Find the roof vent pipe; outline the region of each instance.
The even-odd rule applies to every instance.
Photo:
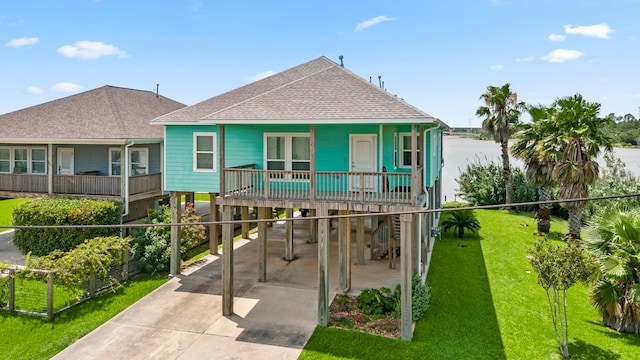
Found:
[[[339,55],[339,58],[341,67],[344,67],[343,58],[344,58],[343,55]]]
[[[379,83],[379,87],[382,88],[382,79],[381,81],[382,76],[380,74],[378,77]]]
[[[159,98],[159,84],[157,84],[156,87],[156,98]]]

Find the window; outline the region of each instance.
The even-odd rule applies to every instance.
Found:
[[[47,161],[46,148],[34,147],[0,147],[0,173],[22,173],[45,174],[47,173]]]
[[[300,171],[310,171],[310,138],[309,134],[302,133],[280,134],[271,134],[267,133],[265,136],[265,167],[267,170]]]
[[[132,176],[148,174],[148,148],[129,148],[129,175]],[[110,176],[121,176],[121,148],[111,148],[109,151],[109,161],[110,165],[109,172]]]
[[[400,168],[412,167],[411,160],[411,154],[412,150],[411,145],[411,134],[400,134]],[[421,156],[419,148],[417,151],[418,165],[421,165]]]
[[[194,171],[199,172],[217,172],[216,161],[216,133],[194,133]]]

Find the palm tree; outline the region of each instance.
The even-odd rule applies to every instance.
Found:
[[[458,232],[458,237],[460,238],[464,237],[464,230],[467,229],[475,233],[480,229],[480,224],[477,218],[473,214],[473,210],[458,210],[452,212],[449,217],[448,217],[442,221],[442,226],[444,231],[448,231],[449,229],[453,229]]]
[[[504,176],[506,192],[505,197],[507,205],[512,203],[512,199],[511,174],[509,160],[508,142],[512,134],[516,131],[519,121],[521,110],[524,109],[524,103],[518,101],[517,93],[511,91],[509,82],[501,87],[488,86],[486,92],[479,97],[484,101],[485,105],[480,107],[476,110],[476,116],[485,118],[482,123],[483,129],[493,136],[495,142],[501,144]]]
[[[549,117],[550,109],[540,105],[541,106],[528,106],[527,109],[532,119],[531,123],[522,124],[519,131],[514,136],[515,140],[511,148],[512,154],[517,158],[523,160],[525,167],[525,174],[530,183],[539,189],[539,201],[551,200],[551,189],[555,185],[551,175],[556,162],[556,155],[552,152],[545,152],[543,148],[544,130],[545,122]],[[540,233],[548,233],[550,229],[550,214],[551,204],[547,203],[541,203],[536,215],[537,225],[537,231]]]
[[[542,131],[546,135],[542,142],[542,156],[547,157],[558,156],[558,160],[552,169],[552,179],[560,185],[559,198],[567,200],[572,199],[585,198],[589,196],[589,186],[597,180],[599,175],[599,166],[595,159],[602,149],[612,150],[611,139],[603,130],[611,119],[598,117],[601,104],[587,102],[579,93],[573,96],[556,99],[551,107],[548,121],[544,122]],[[578,201],[566,203],[569,216],[569,237],[575,240],[580,238],[580,231],[582,224],[582,209],[586,203]]]
[[[583,247],[594,256],[598,268],[596,274],[595,282],[590,295],[592,302],[602,315],[603,323],[607,326],[622,332],[640,333],[640,211],[635,208],[631,210],[610,211],[595,217],[587,232],[587,237],[583,242]]]

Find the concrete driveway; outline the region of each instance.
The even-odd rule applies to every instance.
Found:
[[[107,359],[111,360],[128,359],[296,359],[314,330],[317,322],[317,244],[308,244],[308,223],[298,219],[294,226],[294,261],[283,261],[285,225],[281,222],[268,229],[267,283],[257,283],[257,242],[245,238],[234,243],[234,316],[222,317],[222,297],[221,258],[210,254],[198,264],[187,269],[156,290],[98,328],[80,339],[58,354],[52,359]],[[385,286],[392,288],[399,282],[400,270],[388,268],[388,261],[369,261],[364,265],[352,265],[352,293],[357,293],[364,288]],[[330,288],[335,289],[330,296],[334,295],[338,287],[337,236],[335,228],[331,231]]]
[[[6,261],[12,264],[23,265],[26,257],[14,246],[12,242],[13,238],[13,230],[8,230],[10,231],[0,232],[0,262]]]

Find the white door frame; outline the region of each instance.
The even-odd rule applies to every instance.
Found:
[[[350,134],[349,141],[349,171],[354,171],[355,167],[354,151],[357,150],[355,146],[357,140],[365,139],[370,141],[373,147],[370,153],[372,161],[364,172],[377,172],[378,167],[377,166],[378,159],[377,158],[377,134]],[[376,181],[376,177],[365,177],[365,189],[369,191],[378,192],[378,181]],[[359,190],[360,186],[359,181],[359,177],[355,177],[351,176],[349,183],[349,189],[352,191]],[[361,169],[356,171],[362,171]]]
[[[74,148],[58,148],[57,151],[57,169],[56,174],[73,175],[74,175]],[[67,172],[63,173],[62,164],[62,153],[65,152],[69,152],[70,154],[70,167],[68,173]]]

